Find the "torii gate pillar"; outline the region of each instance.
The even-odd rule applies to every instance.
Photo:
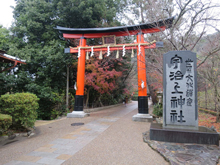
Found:
[[[148,103],[147,88],[146,71],[145,55],[145,51],[144,46],[140,46],[140,48],[137,48],[137,62],[138,80],[138,114],[133,116],[133,121],[152,121],[152,116],[149,115],[148,108]],[[138,33],[137,36],[137,43],[142,44],[140,43],[144,43],[144,34],[140,33]]]
[[[80,56],[78,58],[77,74],[76,91],[75,99],[74,110],[72,113],[68,113],[67,116],[69,118],[82,118],[89,115],[90,114],[85,113],[83,110],[84,91],[84,87],[85,69],[86,53],[85,49],[82,49],[80,52]],[[85,47],[86,45],[86,39],[83,37],[81,37],[79,43],[80,41],[79,46],[81,47]]]

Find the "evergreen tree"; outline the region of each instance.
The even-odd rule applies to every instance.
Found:
[[[21,58],[26,60],[27,65],[17,66],[20,68],[12,73],[13,74],[4,73],[0,75],[1,90],[1,94],[8,92],[26,92],[26,91],[34,93],[40,98],[38,113],[38,118],[45,119],[50,119],[62,114],[66,107],[61,108],[57,105],[63,104],[66,82],[66,67],[73,63],[76,59],[72,58],[72,54],[64,54],[64,48],[70,45],[74,46],[75,41],[69,40],[66,42],[54,27],[60,26],[76,28],[91,27],[99,27],[119,25],[116,15],[120,12],[120,8],[118,7],[119,0],[50,0],[17,0],[14,10],[14,19],[15,21],[10,29],[12,34],[8,37],[10,42],[9,46],[8,54]],[[71,73],[76,73],[76,68],[71,67]],[[73,82],[75,78],[72,76],[69,82]],[[90,42],[94,42],[92,40],[88,40],[88,45]]]

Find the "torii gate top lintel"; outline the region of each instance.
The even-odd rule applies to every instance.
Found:
[[[158,22],[139,24],[140,25],[122,26],[114,27],[94,28],[69,28],[58,26],[55,28],[58,30],[62,33],[64,38],[73,38],[78,39],[82,37],[89,38],[100,38],[103,36],[113,35],[118,36],[124,36],[135,35],[140,32],[145,33],[153,33],[158,32],[165,29],[171,27],[174,19],[174,17],[172,17],[164,20],[156,21]]]

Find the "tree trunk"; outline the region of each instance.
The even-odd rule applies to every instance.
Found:
[[[219,102],[218,95],[217,91],[218,93],[217,89],[217,85],[215,85],[214,88],[214,95],[215,99],[214,97],[215,103],[215,111],[217,112],[216,119],[216,124],[218,122],[220,118],[219,113],[219,108],[218,104],[219,106],[218,100]]]
[[[66,92],[66,108],[68,108],[69,104],[69,94],[68,96],[69,92],[69,66],[67,66],[67,79]]]
[[[216,123],[219,122],[220,118],[219,109],[219,103],[217,103],[217,112],[216,119]],[[219,99],[218,98],[218,100],[219,100]]]
[[[89,87],[87,91],[86,106],[88,108],[89,108],[88,105],[89,97],[89,93],[91,89],[91,87]]]
[[[208,100],[207,95],[207,89],[206,80],[205,82],[205,108],[207,109],[208,108],[207,105],[207,98]]]
[[[215,111],[217,111],[217,103],[218,105],[217,96],[217,88],[215,84],[214,89],[214,93],[215,107]]]
[[[102,108],[103,106],[103,105],[101,101],[101,93],[98,99],[101,106]]]
[[[148,87],[149,87],[150,94],[152,101],[153,105],[154,104],[158,103],[157,93],[156,92],[153,88],[153,87],[149,85]]]

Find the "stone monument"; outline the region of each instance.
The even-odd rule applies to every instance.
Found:
[[[164,88],[163,105],[163,127],[166,128],[190,129],[198,130],[198,118],[197,95],[197,81],[196,64],[197,66],[196,59],[196,54],[192,52],[188,51],[172,51],[164,55],[163,72],[164,70],[163,84]]]
[[[198,116],[197,93],[197,72],[196,68],[197,66],[196,53],[189,51],[171,51],[163,55],[163,120],[163,125],[161,124],[152,123],[150,130],[150,139],[153,140],[172,142],[185,143],[213,144],[219,145],[219,135],[215,132],[205,127],[198,127]]]

